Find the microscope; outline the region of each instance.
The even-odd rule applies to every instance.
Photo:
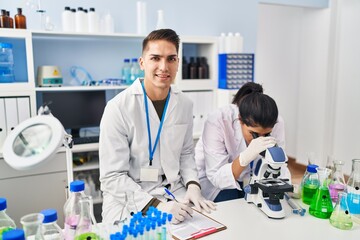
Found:
[[[275,146],[265,150],[265,151],[259,154],[262,156],[260,165],[257,172],[252,175],[249,185],[245,186],[244,190],[245,192],[245,200],[249,203],[253,203],[265,213],[269,218],[280,219],[285,217],[285,213],[280,200],[284,199],[285,192],[293,192],[293,186],[288,183],[289,179],[279,179],[281,167],[286,166],[287,158],[282,148],[277,146]]]

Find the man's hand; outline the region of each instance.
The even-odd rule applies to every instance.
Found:
[[[190,216],[193,212],[193,210],[187,204],[176,202],[178,201],[171,201],[167,202],[162,202],[156,207],[160,210],[164,212],[171,213],[173,216],[172,224],[177,224],[185,220],[186,217],[192,217]]]
[[[210,210],[216,210],[216,205],[214,202],[207,200],[201,195],[201,191],[199,187],[195,184],[189,184],[186,194],[184,198],[184,201],[193,203],[196,210],[200,212],[202,211],[202,209],[209,213],[212,211]]]

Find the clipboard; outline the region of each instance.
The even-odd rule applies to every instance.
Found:
[[[225,225],[193,209],[193,215],[192,213],[193,218],[187,218],[184,222],[171,226],[171,233],[173,238],[177,240],[192,240],[200,238],[211,234],[217,232],[224,230],[227,228]]]

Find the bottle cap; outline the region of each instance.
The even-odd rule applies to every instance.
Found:
[[[7,203],[5,198],[0,198],[0,211],[1,211],[7,208]]]
[[[25,240],[25,235],[23,230],[21,229],[16,229],[3,233],[2,238],[4,240]]]
[[[136,58],[132,58],[132,62],[137,62],[139,60]]]
[[[307,166],[307,171],[313,173],[317,173],[317,171],[318,165],[312,164],[311,164]]]
[[[70,183],[70,191],[73,192],[79,192],[84,190],[85,189],[85,185],[84,181],[81,180],[77,180]]]
[[[78,7],[78,11],[82,11],[84,9],[82,7]]]
[[[47,223],[54,222],[57,220],[57,211],[54,209],[45,209],[47,210],[42,210],[40,213],[44,215],[44,218],[43,223]]]
[[[0,42],[0,48],[12,48],[12,44],[10,43],[4,43]]]
[[[70,8],[71,7],[67,6],[66,5],[65,10],[69,10],[70,12]]]
[[[93,7],[88,10],[94,12],[95,12],[95,7],[94,9]]]
[[[124,59],[124,62],[130,62],[130,59]]]

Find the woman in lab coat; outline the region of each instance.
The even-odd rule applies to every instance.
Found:
[[[178,69],[179,36],[171,29],[160,29],[150,33],[143,41],[143,52],[139,62],[141,68],[145,74],[144,79],[137,79],[132,85],[109,101],[104,111],[100,126],[100,139],[99,146],[101,191],[103,191],[103,222],[112,223],[120,219],[122,210],[126,203],[133,202],[131,211],[141,211],[145,213],[149,206],[154,206],[165,212],[172,213],[174,222],[182,222],[193,210],[186,204],[192,202],[198,210],[205,210],[214,209],[214,204],[204,199],[201,193],[194,158],[192,112],[192,102],[182,92],[171,86]],[[169,189],[178,200],[173,199],[165,192],[164,188]]]
[[[221,108],[209,115],[205,123],[202,135],[197,144],[195,150],[195,157],[203,196],[208,199],[216,202],[239,198],[244,196],[242,189],[249,181],[251,173],[258,170],[257,162],[260,157],[259,153],[276,144],[280,147],[285,148],[285,135],[283,119],[278,114],[278,110],[275,101],[270,97],[264,94],[262,86],[256,83],[251,82],[242,86],[234,97],[232,104]],[[287,168],[282,168],[282,176],[290,177],[290,174]]]

